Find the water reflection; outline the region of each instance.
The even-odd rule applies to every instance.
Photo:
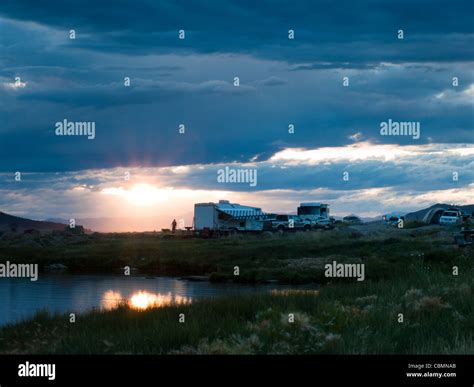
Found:
[[[119,291],[108,290],[103,294],[101,302],[101,307],[106,310],[110,310],[115,308],[119,306],[124,300],[124,299]]]
[[[109,290],[103,293],[101,303],[101,307],[106,310],[114,309],[123,304],[128,305],[130,308],[138,310],[145,310],[151,308],[157,308],[172,305],[184,305],[192,303],[192,297],[186,297],[170,293],[165,294],[159,293],[153,293],[141,290],[133,293],[128,298],[123,296],[120,292]]]
[[[104,275],[50,274],[44,273],[37,282],[33,282],[28,279],[0,279],[0,326],[30,317],[40,310],[47,310],[53,313],[84,313],[95,308],[112,309],[123,303],[137,309],[145,309],[153,305],[158,306],[194,303],[199,300],[228,296],[267,294],[276,289],[295,289],[289,286],[269,285],[216,284],[208,282],[202,282],[182,281],[176,278],[165,277],[147,278],[142,276]],[[297,287],[297,289],[313,289],[316,287]]]

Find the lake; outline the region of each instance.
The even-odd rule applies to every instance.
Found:
[[[126,303],[138,310],[147,308],[151,306],[164,306],[172,304],[187,304],[203,299],[232,295],[255,294],[269,293],[274,290],[299,289],[308,289],[308,286],[300,287],[280,285],[264,285],[216,284],[205,282],[195,282],[166,277],[156,277],[112,275],[41,274],[38,281],[33,282],[28,279],[0,279],[0,325],[11,323],[30,317],[40,310],[47,310],[51,312],[72,313],[78,314],[95,308],[106,309],[112,309],[120,303]]]

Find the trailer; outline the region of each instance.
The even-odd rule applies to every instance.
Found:
[[[215,233],[254,232],[262,231],[263,225],[266,215],[261,208],[241,205],[236,203],[231,203],[226,200],[219,200],[219,203],[196,203],[194,207],[194,230],[203,234],[207,233],[211,234]]]

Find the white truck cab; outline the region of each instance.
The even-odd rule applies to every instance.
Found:
[[[445,210],[442,214],[439,220],[439,224],[442,225],[453,225],[461,222],[462,216],[461,218],[461,213],[459,210],[455,209],[448,209],[450,210]]]

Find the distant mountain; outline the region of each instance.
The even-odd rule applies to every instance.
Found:
[[[102,218],[88,218],[78,219],[79,222],[89,229],[99,232],[136,232],[160,230],[161,228],[159,219],[148,217],[142,218],[114,217],[116,218],[108,217],[104,217]]]
[[[470,205],[460,205],[444,204],[438,203],[427,208],[414,212],[409,213],[405,215],[405,221],[417,221],[431,223],[435,223],[439,218],[444,210],[451,208],[456,208],[460,210],[464,213],[470,214],[474,213],[474,204]]]
[[[44,220],[46,222],[51,222],[55,223],[68,224],[69,222],[70,221],[66,219],[56,218],[49,218]]]
[[[382,222],[383,220],[383,216],[388,216],[386,217],[395,216],[405,216],[406,212],[401,211],[391,211],[393,212],[385,213],[385,214],[373,217],[362,217],[363,222],[367,223]]]
[[[381,222],[382,220],[382,216],[380,215],[381,216],[371,217],[361,217],[362,222],[366,223]]]
[[[168,214],[157,217],[145,217],[139,218],[132,217],[88,218],[76,219],[76,224],[81,225],[87,230],[102,232],[129,232],[158,231],[164,228],[171,228],[171,223],[174,218],[179,222],[181,219],[185,219],[185,225],[188,226],[192,225],[193,213],[187,213],[185,214]],[[43,231],[62,230],[69,225],[69,221],[65,219],[51,217],[43,221],[32,220],[15,216],[0,212],[0,231],[10,230],[15,226],[20,232],[29,229],[35,229]]]
[[[11,230],[12,228],[16,228],[19,231],[30,229],[43,230],[41,231],[63,230],[68,225],[61,223],[46,221],[38,221],[20,217],[15,216],[0,212],[0,231]]]
[[[171,223],[174,218],[179,222],[181,219],[185,219],[185,226],[192,226],[193,213],[187,213],[185,214],[164,214],[154,217],[114,217],[92,218],[85,218],[77,219],[77,222],[89,229],[99,232],[133,232],[158,231],[164,228],[171,228]]]

